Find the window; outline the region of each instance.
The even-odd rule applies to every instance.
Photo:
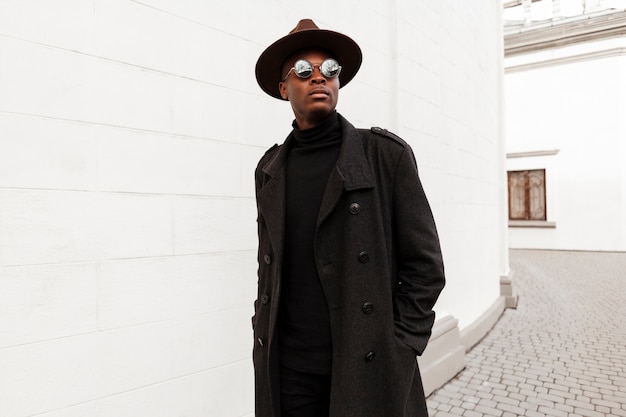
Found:
[[[545,168],[538,170],[508,171],[508,177],[509,203],[509,220],[538,220],[543,221],[547,220],[546,213],[546,197],[545,174]]]

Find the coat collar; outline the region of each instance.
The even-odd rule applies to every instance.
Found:
[[[343,137],[342,146],[336,167],[343,181],[344,187],[347,191],[363,188],[373,188],[374,184],[373,177],[370,166],[365,154],[364,145],[363,141],[358,130],[350,123],[346,119],[339,115],[340,122],[342,127]]]
[[[343,135],[341,148],[337,163],[331,173],[322,200],[317,221],[318,228],[333,210],[344,192],[374,187],[373,175],[365,154],[364,146],[359,131],[344,118],[339,115]],[[293,133],[288,136],[283,145],[279,147],[262,168],[263,172],[269,177],[257,194],[257,201],[260,211],[265,219],[272,244],[277,252],[278,257],[282,257],[282,250],[284,234],[286,166],[286,162]]]
[[[349,191],[361,188],[372,188],[374,184],[370,167],[366,157],[359,131],[340,114],[338,115],[342,130],[343,135],[341,148],[338,160],[331,176],[332,177],[337,170],[340,179],[345,190]],[[293,137],[293,133],[291,133],[273,157],[263,168],[263,172],[272,178],[280,176],[284,174],[286,160]]]

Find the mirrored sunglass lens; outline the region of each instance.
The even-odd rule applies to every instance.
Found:
[[[333,77],[337,75],[339,71],[339,65],[337,61],[333,59],[326,59],[322,64],[320,69],[323,75],[327,77]]]
[[[294,65],[296,75],[301,78],[306,78],[310,77],[313,71],[313,69],[311,65],[308,61],[302,60],[298,60]]]

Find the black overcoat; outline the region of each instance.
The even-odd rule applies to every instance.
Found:
[[[329,308],[333,355],[330,417],[410,417],[427,416],[424,394],[416,357],[425,349],[434,321],[433,306],[444,285],[444,273],[439,241],[431,210],[421,184],[412,150],[403,140],[381,128],[357,129],[339,115],[343,136],[339,158],[329,177],[317,221],[314,246],[316,266]],[[255,173],[258,214],[258,296],[253,317],[256,417],[280,417],[276,328],[284,248],[285,176],[286,159],[292,135],[281,145],[270,149],[260,161]]]

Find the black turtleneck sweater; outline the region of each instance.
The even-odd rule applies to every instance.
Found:
[[[341,145],[342,133],[337,113],[335,112],[321,124],[311,129],[299,130],[295,124],[287,161],[286,176],[285,250],[279,319],[279,333],[280,361],[282,365],[298,371],[319,374],[331,374],[332,350],[328,307],[316,268],[314,253],[314,236],[319,209],[329,176],[337,161]]]

